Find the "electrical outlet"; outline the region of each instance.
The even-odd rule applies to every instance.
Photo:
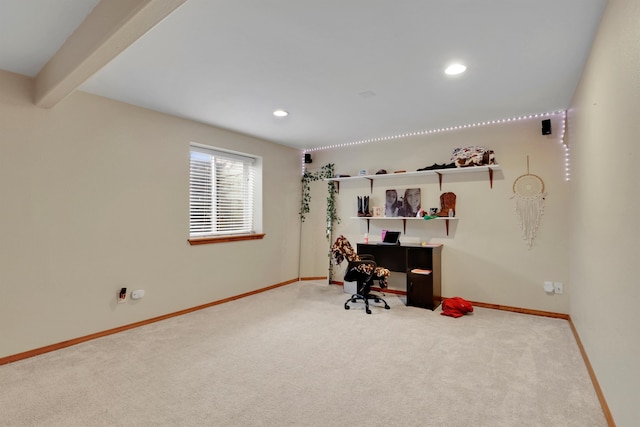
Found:
[[[556,294],[563,294],[563,283],[561,282],[554,282],[554,290]]]
[[[127,292],[127,288],[124,287],[120,289],[120,290],[117,294],[117,300],[118,304],[124,303],[126,302]]]

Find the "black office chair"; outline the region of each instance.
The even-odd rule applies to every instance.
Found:
[[[378,280],[381,288],[386,287],[387,279],[389,275],[389,270],[385,268],[377,266],[373,255],[358,255],[345,237],[340,235],[332,247],[332,253],[337,264],[340,264],[345,258],[349,262],[343,280],[357,283],[357,288],[356,293],[351,295],[344,305],[345,311],[350,309],[349,303],[353,303],[361,301],[365,304],[365,310],[367,314],[372,314],[369,305],[369,300],[373,300],[376,303],[383,303],[385,309],[391,309],[386,301],[378,295],[371,293],[371,286],[374,280]]]

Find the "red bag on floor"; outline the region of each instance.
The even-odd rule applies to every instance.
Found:
[[[467,301],[460,297],[454,297],[446,299],[442,303],[442,310],[441,315],[450,316],[456,318],[460,317],[470,312],[473,312],[473,306]]]

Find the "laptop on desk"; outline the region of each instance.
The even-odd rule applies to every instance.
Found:
[[[387,231],[382,242],[378,243],[378,245],[400,245],[399,239],[400,233],[399,231]]]

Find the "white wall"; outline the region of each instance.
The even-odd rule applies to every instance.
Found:
[[[471,145],[484,145],[494,150],[502,170],[495,174],[491,190],[487,173],[444,176],[442,191],[435,176],[418,179],[403,178],[397,181],[380,180],[374,182],[372,205],[383,205],[385,188],[421,187],[423,207],[440,207],[440,193],[451,191],[457,195],[457,213],[459,221],[451,223],[450,233],[447,237],[443,222],[407,221],[407,230],[400,240],[408,242],[430,241],[444,243],[443,256],[442,292],[445,297],[459,296],[474,301],[568,314],[570,296],[572,292],[568,268],[568,183],[564,181],[564,147],[560,144],[561,114],[552,117],[553,135],[541,136],[541,119],[537,118],[367,144],[312,152],[314,169],[328,163],[335,163],[337,172],[354,176],[361,168],[373,173],[380,169],[413,171],[433,163],[449,163],[453,148]],[[516,178],[527,173],[527,156],[529,156],[530,172],[542,177],[548,194],[545,211],[535,240],[530,250],[524,242],[515,214],[512,185]],[[356,196],[369,194],[368,182],[341,182],[338,203],[341,220],[334,237],[342,233],[354,244],[362,241],[366,228],[366,222],[351,219],[356,213]],[[304,248],[314,241],[316,253],[302,252],[303,276],[326,274],[326,262],[315,264],[310,260],[318,256],[317,246],[325,244],[322,254],[326,254],[328,245],[310,234],[311,227],[306,223],[303,235]],[[322,226],[326,184],[319,184],[312,198],[318,205],[317,229]],[[370,240],[380,239],[381,228],[402,229],[402,222],[372,222]],[[564,282],[564,295],[547,295],[543,289],[544,280]],[[343,280],[339,271],[336,280]]]
[[[0,274],[0,357],[10,355],[203,304],[298,278],[300,154],[297,150],[83,93],[78,91],[50,111],[32,106],[32,79],[0,71]],[[188,245],[188,199],[189,143],[193,141],[263,156],[264,225],[265,239],[199,246]],[[117,305],[115,297],[118,288],[146,289],[145,299]]]
[[[633,1],[609,0],[589,59],[569,112],[569,138],[573,162],[571,241],[571,315],[597,376],[615,420],[618,426],[636,426],[640,417],[640,313],[640,289],[636,267],[640,260],[640,198],[638,172],[640,121],[640,3]]]

